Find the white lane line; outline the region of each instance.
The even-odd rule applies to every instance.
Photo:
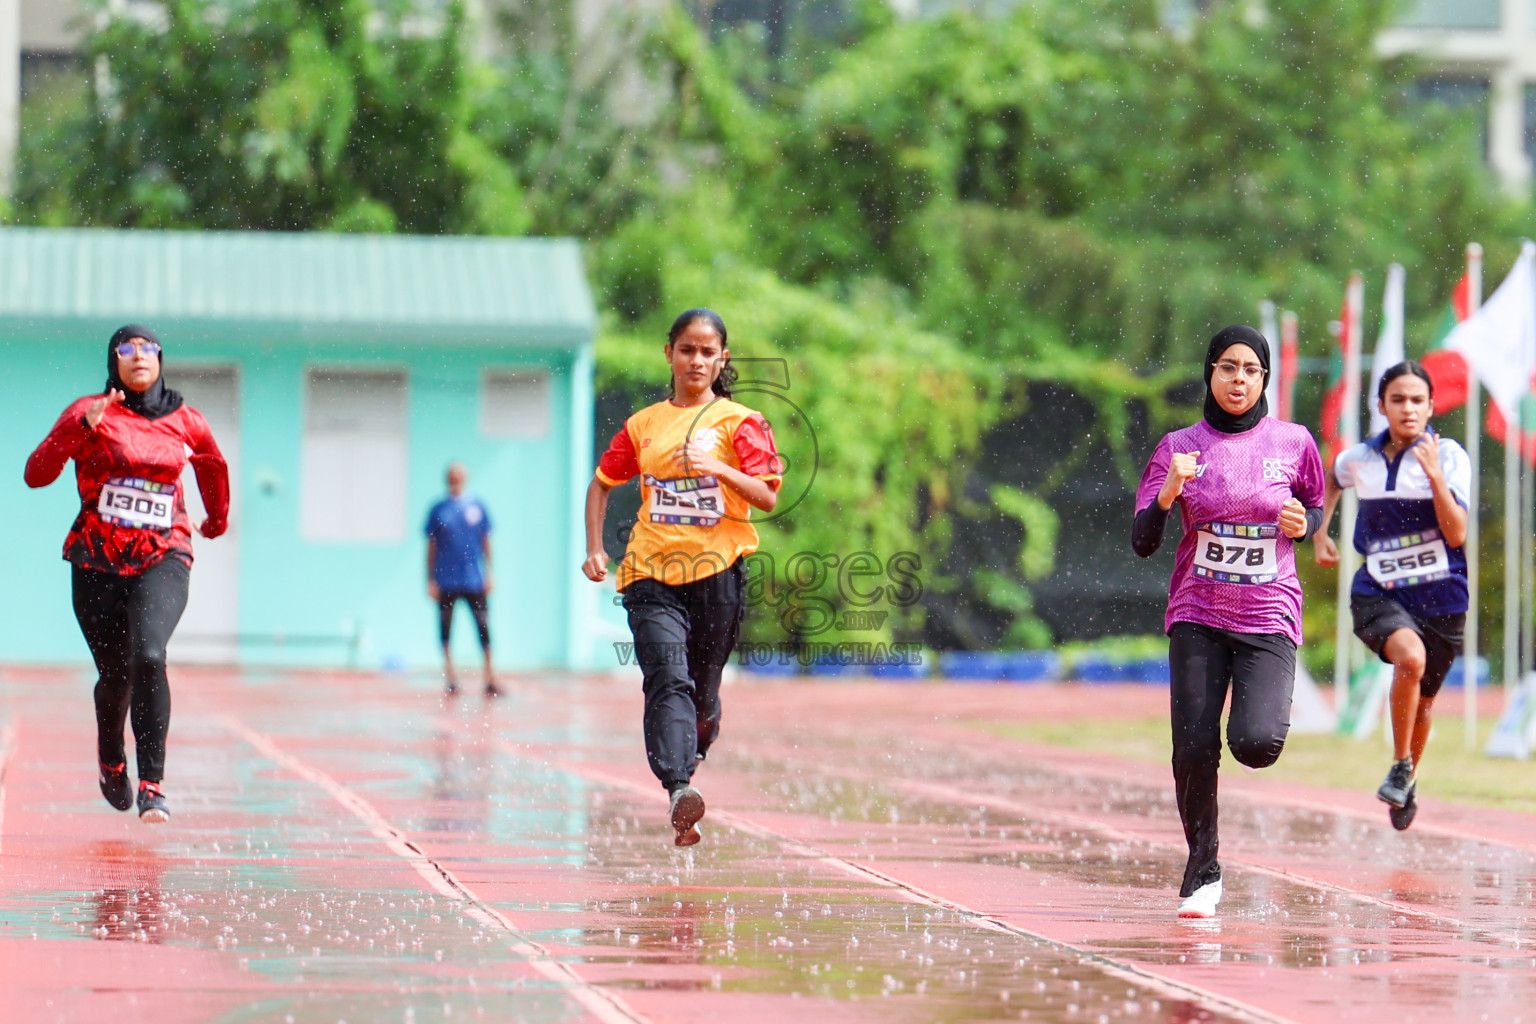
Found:
[[[15,720],[10,720],[0,732],[0,852],[3,852],[4,826],[4,816],[6,792],[4,783],[17,740],[18,728]]]
[[[1185,848],[1174,842],[1126,830],[1081,813],[1026,802],[989,792],[968,790],[946,784],[891,778],[853,770],[839,770],[842,777],[903,790],[913,795],[942,802],[1005,810],[1022,817],[1048,823],[1058,822],[1093,831],[1108,839],[1171,849],[1183,854]],[[1401,914],[1463,930],[1474,938],[1490,940],[1522,950],[1529,948],[1530,936],[1476,924],[1410,904],[1400,903],[1286,869],[1271,867],[1228,854],[1222,856],[1223,863],[1264,875]],[[1323,813],[1365,817],[1346,808],[1334,808],[1301,800],[1266,802],[1261,795],[1250,793],[1224,793],[1224,797],[1238,796],[1250,803],[1267,807],[1282,804]],[[1497,846],[1519,845],[1469,836],[1461,836]],[[1451,834],[1455,831],[1441,828],[1441,832]]]
[[[465,913],[485,926],[508,934],[513,953],[526,958],[537,973],[567,989],[572,998],[604,1024],[651,1024],[648,1018],[633,1009],[615,994],[598,987],[582,978],[570,964],[555,959],[549,949],[526,937],[508,917],[477,895],[448,868],[429,857],[404,833],[389,823],[371,803],[326,773],[281,749],[270,736],[253,730],[231,715],[221,716],[226,727],[270,759],[297,776],[317,786],[356,817],[394,854],[411,865],[434,891],[465,906]]]
[[[942,784],[903,780],[878,780],[870,779],[928,799],[1004,810],[1028,819],[1062,822],[1095,832],[1107,839],[1171,848],[1182,852],[1183,848],[1176,844],[1125,830],[1088,816],[1073,812],[1035,805],[990,793],[980,793]],[[1224,854],[1222,862],[1259,874],[1344,897],[1402,914],[1455,927],[1472,934],[1521,948],[1526,940],[1517,934],[1498,931],[1425,909],[1384,899],[1337,884],[1284,869],[1276,868]]]
[[[1268,808],[1281,807],[1310,811],[1321,815],[1353,819],[1379,827],[1381,823],[1380,807],[1373,813],[1342,804],[1335,804],[1286,793],[1265,793],[1239,784],[1222,789],[1222,800],[1236,800],[1250,805]],[[1129,786],[1138,786],[1164,792],[1159,785],[1151,782],[1146,777],[1131,775],[1126,771],[1079,762],[1075,759],[1060,762],[1038,743],[1020,744],[1024,757],[1037,766],[1056,774],[1089,777],[1105,782]],[[1496,837],[1433,821],[1423,821],[1422,817],[1414,823],[1413,832],[1419,835],[1433,835],[1496,847],[1513,848],[1528,851],[1536,849],[1536,842],[1513,837]],[[1151,764],[1120,755],[1106,755],[1128,767],[1133,765],[1143,767]],[[956,735],[974,741],[975,736],[957,728]],[[1166,760],[1161,765],[1166,772]]]
[[[1206,1008],[1262,1024],[1298,1024],[1290,1018],[1284,1017],[1232,998],[1125,963],[1018,926],[930,892],[882,872],[826,852],[733,813],[711,809],[706,820],[715,821],[744,834],[779,845],[786,852],[864,881],[898,892],[910,902],[952,913],[981,929],[1024,938],[1076,955],[1083,963],[1123,981],[1157,991],[1166,998],[1195,1001]],[[584,766],[551,761],[548,765],[606,788],[621,790],[663,805],[666,797],[657,787],[644,785]],[[507,750],[525,758],[526,752],[505,744]]]

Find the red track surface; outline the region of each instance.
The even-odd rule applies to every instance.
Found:
[[[173,672],[177,703],[166,784],[173,823],[153,828],[108,808],[95,789],[89,682],[80,671],[0,672],[0,1021],[710,1021],[1378,1021],[1536,1020],[1536,962],[1530,949],[1536,818],[1425,801],[1412,831],[1393,833],[1372,794],[1278,786],[1261,775],[1224,778],[1223,860],[1227,895],[1219,921],[1187,924],[1171,916],[1184,853],[1166,767],[998,740],[966,723],[1080,712],[1085,705],[1125,714],[1157,714],[1167,697],[1153,688],[989,687],[832,682],[741,685],[728,689],[725,737],[696,780],[711,805],[703,845],[676,851],[639,744],[637,681],[559,676],[511,682],[509,698],[488,707],[475,696],[443,709],[429,680],[354,675]]]

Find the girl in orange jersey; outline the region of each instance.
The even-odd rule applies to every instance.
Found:
[[[671,795],[670,816],[678,847],[697,844],[706,804],[690,778],[720,730],[720,677],[734,647],[744,611],[742,559],[757,549],[758,536],[749,518],[753,507],[768,512],[775,507],[783,466],[768,424],[761,414],[730,399],[735,372],[729,364],[726,327],[717,313],[707,309],[690,309],[674,320],[664,351],[672,372],[672,397],[634,413],[614,436],[588,488],[585,510],[587,557],[581,569],[591,581],[606,579],[609,559],[601,540],[610,489],[639,476],[642,504],[617,576],[644,679],[644,736],[651,769]]]

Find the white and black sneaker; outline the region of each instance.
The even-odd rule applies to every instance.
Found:
[[[697,844],[702,837],[697,825],[705,813],[705,802],[699,791],[690,785],[686,784],[671,791],[670,820],[676,834],[675,845],[679,847],[687,847]]]
[[[1189,896],[1183,899],[1177,912],[1180,918],[1201,919],[1212,918],[1216,916],[1217,907],[1222,897],[1223,891],[1222,880],[1217,880],[1202,886]]]
[[[1415,773],[1411,758],[1394,762],[1383,784],[1378,788],[1377,795],[1379,799],[1395,808],[1404,808],[1415,785]]]

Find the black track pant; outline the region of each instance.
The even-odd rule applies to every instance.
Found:
[[[1221,716],[1229,685],[1233,692],[1226,739],[1236,761],[1253,768],[1267,767],[1277,761],[1287,737],[1295,671],[1295,646],[1286,636],[1240,634],[1189,623],[1176,623],[1170,633],[1172,760],[1177,802],[1190,852],[1180,891],[1182,897],[1221,877],[1218,861],[1218,819],[1217,778],[1221,752]]]
[[[442,592],[439,598],[439,619],[441,643],[446,648],[450,641],[454,609],[458,600],[463,599],[471,610],[478,632],[481,648],[488,649],[490,645],[487,596],[484,590],[476,592]]]
[[[73,603],[75,615],[93,656],[99,677],[94,692],[98,732],[98,757],[103,764],[114,765],[125,762],[124,725],[130,714],[136,742],[139,779],[162,782],[171,703],[166,670],[166,646],[187,604],[190,567],[174,556],[169,556],[136,577],[104,573],[76,566],[73,570]]]
[[[721,718],[719,691],[722,672],[735,646],[744,612],[743,571],[739,561],[723,572],[687,584],[669,585],[649,579],[638,579],[625,590],[623,599],[635,645],[635,656],[644,673],[644,736],[651,770],[669,790],[690,781],[698,754],[704,753],[718,736]]]

